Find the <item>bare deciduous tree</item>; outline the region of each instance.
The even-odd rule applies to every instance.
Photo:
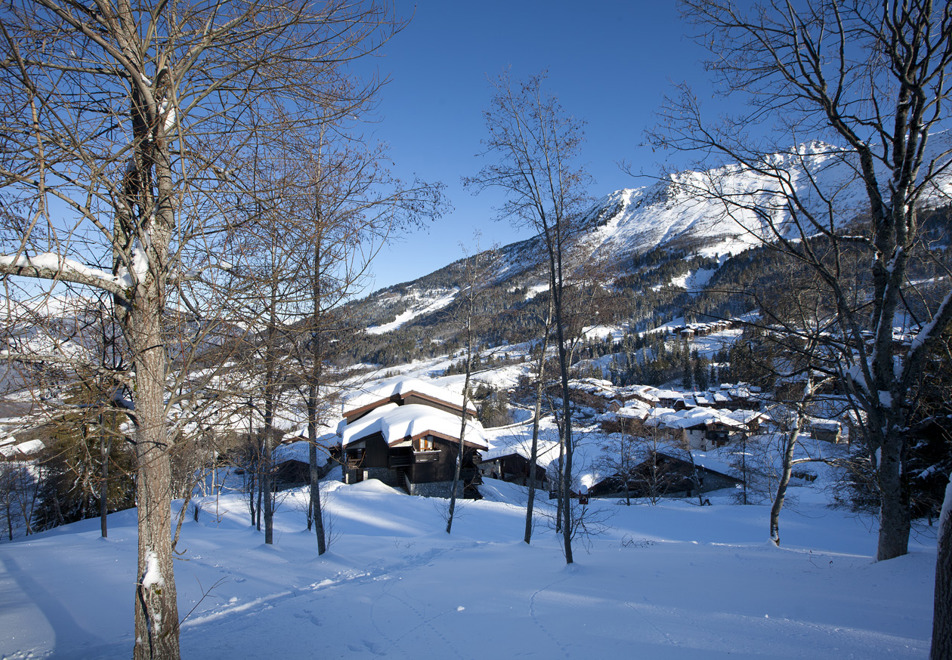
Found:
[[[495,251],[480,252],[478,234],[475,240],[475,253],[466,259],[464,284],[466,288],[461,292],[465,309],[463,313],[465,365],[462,399],[462,415],[456,460],[447,516],[446,533],[451,533],[454,517],[462,467],[466,451],[464,441],[469,422],[467,408],[470,402],[470,389],[474,354],[478,349],[476,330],[480,320],[477,316],[477,303],[482,287],[485,274],[491,267],[495,257]]]
[[[342,308],[364,285],[368,267],[381,246],[401,227],[439,217],[447,208],[442,184],[416,179],[408,183],[392,176],[382,164],[389,158],[384,147],[371,145],[344,129],[346,122],[334,118],[342,113],[327,107],[324,122],[316,132],[291,132],[283,139],[285,182],[281,212],[291,226],[290,232],[297,237],[293,278],[304,285],[303,295],[295,303],[297,309],[293,331],[295,372],[292,379],[301,383],[299,392],[305,404],[309,447],[311,505],[319,556],[327,550],[327,540],[323,524],[318,465],[318,428],[326,419],[326,408],[335,393],[323,365],[328,356],[328,336],[341,336],[351,326]],[[351,116],[359,110],[351,108]]]
[[[697,100],[686,89],[664,109],[663,143],[729,158],[763,179],[774,199],[767,204],[719,187],[713,180],[696,191],[721,201],[726,213],[816,273],[835,306],[837,329],[826,346],[838,351],[843,377],[857,406],[865,413],[865,437],[876,460],[881,506],[878,558],[882,560],[906,554],[910,527],[907,487],[903,484],[907,396],[920,377],[925,353],[952,317],[952,290],[947,286],[919,326],[915,339],[897,356],[893,348],[893,328],[899,314],[912,314],[903,293],[908,286],[908,267],[920,239],[920,207],[949,174],[950,154],[947,138],[952,60],[952,6],[927,0],[847,3],[823,0],[800,3],[762,2],[742,12],[735,4],[718,0],[685,0],[684,14],[701,28],[701,40],[715,54],[710,66],[731,98],[748,100],[750,110],[714,126],[704,121]],[[842,284],[840,255],[857,243],[870,252],[868,305],[856,305]],[[866,198],[866,209],[857,208],[844,176],[853,176]],[[816,144],[791,150],[789,145],[819,138],[842,144],[838,147]],[[855,230],[844,232],[847,221],[865,209],[869,215]],[[830,186],[829,172],[840,174]]]
[[[233,217],[229,192],[249,134],[249,120],[262,116],[267,106],[291,107],[296,124],[319,123],[322,118],[311,111],[340,93],[341,62],[370,51],[391,34],[393,23],[383,8],[373,3],[281,1],[135,3],[129,0],[83,4],[47,0],[10,4],[0,25],[0,101],[3,105],[0,180],[6,198],[0,274],[89,287],[111,294],[135,372],[134,411],[139,523],[134,656],[138,658],[179,658],[179,621],[170,545],[171,453],[176,435],[169,425],[169,377],[186,378],[187,369],[169,370],[196,341],[173,345],[166,331],[170,313],[190,313],[205,327],[200,300],[213,289],[211,277],[223,267],[209,250]],[[36,288],[22,287],[19,295],[34,293]]]
[[[494,83],[495,94],[484,117],[489,136],[485,141],[485,156],[493,162],[484,166],[478,174],[464,182],[478,190],[501,188],[508,198],[500,210],[501,216],[534,228],[542,239],[553,308],[553,318],[562,392],[562,439],[565,446],[564,460],[561,464],[563,501],[568,502],[571,493],[572,451],[571,405],[568,388],[570,351],[563,298],[568,267],[564,262],[575,221],[580,217],[586,198],[584,187],[589,177],[573,161],[577,158],[583,137],[582,123],[564,111],[558,100],[543,90],[543,76],[533,76],[523,83],[513,84],[506,74]],[[563,506],[562,532],[566,563],[573,563],[571,506]]]

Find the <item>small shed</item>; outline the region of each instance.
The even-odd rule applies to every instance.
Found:
[[[310,483],[309,441],[298,434],[276,446],[273,451],[272,458],[272,469],[274,482],[278,489],[286,489],[305,485]],[[339,438],[334,434],[328,434],[318,438],[317,457],[319,478],[323,478],[335,466],[340,463],[340,451]]]

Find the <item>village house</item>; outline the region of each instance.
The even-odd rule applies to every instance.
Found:
[[[835,420],[816,418],[811,417],[807,421],[807,432],[815,439],[836,444],[842,442],[842,425],[839,421]]]
[[[631,497],[689,497],[726,488],[733,488],[744,483],[741,480],[720,472],[659,452],[651,452],[648,458],[634,467],[628,477],[627,495]],[[591,497],[624,497],[626,493],[624,477],[616,474],[600,481],[590,487],[588,492]]]
[[[0,459],[7,460],[27,460],[35,457],[45,449],[44,443],[38,439],[27,440],[22,442],[13,436],[10,436],[0,442]]]
[[[669,431],[671,435],[679,440],[685,448],[704,451],[740,440],[754,428],[759,421],[758,417],[746,416],[742,419],[731,413],[714,408],[697,407],[677,410],[655,408],[646,420],[646,425]]]
[[[621,401],[616,389],[610,381],[593,378],[583,378],[581,379],[573,379],[569,382],[570,396],[575,403],[601,412],[619,409]]]
[[[475,418],[477,411],[468,404],[464,413],[461,397],[435,385],[418,380],[404,380],[384,389],[376,390],[351,401],[338,428],[338,434],[341,438],[344,483],[355,483],[368,479],[378,479],[391,486],[405,489],[411,495],[438,496],[443,497],[451,494],[464,414],[466,419],[461,477],[465,494],[477,495],[474,486],[479,482],[476,467],[479,451],[489,449],[481,424]]]
[[[272,459],[273,480],[279,490],[310,484],[310,465],[309,458],[310,444],[306,437],[306,432],[302,430],[287,437],[273,450]],[[317,463],[318,477],[323,478],[335,466],[340,463],[340,438],[333,433],[317,437]]]
[[[530,469],[530,458],[518,450],[511,450],[503,454],[483,457],[479,464],[479,469],[482,476],[517,484],[523,486],[529,486],[530,482],[534,481],[534,486],[539,489],[547,489],[549,481],[545,468],[535,462],[534,469]]]

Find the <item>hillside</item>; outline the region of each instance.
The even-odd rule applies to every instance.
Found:
[[[842,482],[840,470],[812,463],[805,476],[794,480],[781,519],[782,547],[773,547],[768,540],[770,466],[778,459],[766,436],[744,448],[767,463],[763,478],[750,481],[748,506],[739,505],[737,488],[706,493],[711,506],[697,506],[697,499],[636,500],[630,508],[617,499],[591,499],[583,516],[589,533],[577,536],[575,564],[566,568],[558,536],[552,531],[553,502],[539,496],[532,545],[523,544],[525,488],[485,478],[481,501],[463,501],[451,536],[444,534],[445,499],[408,496],[373,480],[346,486],[335,468],[321,484],[330,551],[318,559],[313,533],[306,529],[307,490],[298,488],[279,492],[273,546],[250,523],[243,475],[222,469],[193,500],[185,514],[175,570],[182,623],[183,656],[209,658],[280,657],[549,657],[767,657],[918,658],[928,653],[935,558],[935,528],[918,521],[908,557],[875,563],[876,525],[872,515],[830,505]],[[127,658],[133,642],[129,596],[136,556],[136,510],[110,514],[108,539],[101,538],[98,519],[87,520],[0,544],[0,586],[6,605],[0,609],[0,658]],[[616,448],[620,436],[602,431],[592,408],[578,406],[576,465],[581,482],[592,483],[611,471],[603,459]],[[426,378],[458,392],[463,376],[440,376],[451,362],[445,357],[401,366],[360,382],[366,389],[407,377]],[[493,450],[527,443],[532,426],[519,414],[520,423],[488,430]],[[526,367],[515,364],[479,370],[477,383],[511,389]],[[737,446],[694,454],[698,464],[737,474]],[[702,353],[711,354],[737,330],[696,339]],[[553,446],[558,432],[549,416],[542,423],[542,446]],[[823,445],[835,456],[847,451],[843,445]]]
[[[210,445],[221,466],[185,510],[176,568],[184,655],[198,657],[549,657],[771,657],[916,658],[928,653],[936,535],[926,516],[916,522],[908,556],[876,563],[876,521],[848,472],[824,463],[806,463],[793,480],[781,518],[781,548],[769,544],[768,516],[780,459],[776,425],[716,449],[692,452],[698,466],[748,481],[746,487],[717,490],[689,499],[593,499],[583,510],[586,532],[576,538],[575,564],[567,567],[552,528],[553,504],[539,496],[533,544],[521,543],[527,490],[487,477],[480,489],[483,499],[464,501],[450,537],[443,532],[446,500],[408,496],[372,479],[347,486],[335,467],[321,485],[331,551],[318,559],[313,534],[306,529],[307,491],[297,488],[280,491],[272,546],[250,522],[247,487],[255,456],[231,452],[255,425],[250,403],[238,397],[201,422],[233,445]],[[748,394],[759,383],[743,341],[742,323],[664,340],[686,324],[711,318],[755,318],[759,310],[750,293],[767,296],[782,292],[799,273],[690,194],[692,172],[647,187],[611,193],[578,220],[574,245],[576,307],[569,325],[580,339],[573,375],[613,379],[603,388],[681,382],[685,364],[694,366],[680,395],[703,398],[708,385],[744,382]],[[92,519],[13,539],[0,545],[0,657],[127,658],[133,640],[129,597],[136,557],[136,510],[110,514],[108,539],[99,538],[99,520]],[[460,259],[418,280],[379,291],[345,309],[348,330],[335,340],[338,386],[345,394],[387,385],[406,377],[428,379],[459,394],[463,378],[457,372],[460,292],[465,286],[467,262]],[[532,403],[521,388],[547,295],[538,264],[539,243],[530,239],[498,249],[480,280],[481,358],[474,380],[475,389],[506,394],[513,406]],[[574,390],[575,478],[585,489],[612,477],[627,436],[604,426],[610,405]],[[916,305],[927,308],[948,259],[949,213],[940,208],[924,226],[931,258],[918,258],[910,271],[918,285]],[[490,428],[487,459],[528,444],[531,427],[524,407],[504,426]],[[279,431],[301,432],[303,406],[290,385],[277,406]],[[261,380],[249,365],[228,365],[218,390],[251,393]],[[804,434],[798,452],[841,462],[859,452]],[[554,419],[543,409],[540,465],[554,465],[558,434]],[[728,167],[712,172],[738,190],[771,196],[746,174]],[[332,438],[340,403],[328,398],[323,439]],[[674,415],[658,401],[656,418]],[[868,256],[859,251],[846,255],[860,263]],[[10,430],[23,420],[4,419]],[[830,410],[843,402],[834,394]]]
[[[679,317],[700,320],[738,316],[758,311],[752,294],[776,287],[775,275],[791,265],[764,244],[769,219],[787,238],[799,239],[773,179],[730,164],[703,172],[689,171],[668,175],[647,186],[615,191],[596,201],[574,224],[567,254],[571,284],[589,304],[581,315],[643,331]],[[345,359],[389,366],[411,357],[427,357],[458,347],[460,293],[465,287],[469,258],[456,261],[413,281],[387,287],[347,306],[350,327],[367,327],[369,335],[351,343]],[[491,320],[481,334],[488,346],[520,342],[537,336],[547,285],[542,266],[543,250],[539,239],[529,239],[480,254],[480,317]],[[861,223],[867,204],[861,184],[833,146],[811,142],[795,153],[777,154],[771,161],[800,196],[821,206],[820,192],[829,197],[835,232],[866,233]],[[919,285],[944,277],[940,263],[947,263],[951,232],[947,210],[925,212],[924,251],[910,267]],[[726,217],[723,202],[701,193],[714,187],[751,207]],[[943,209],[952,191],[952,178],[946,178],[943,191],[933,191],[925,197],[934,209]],[[855,264],[861,264],[870,257],[858,251]],[[807,168],[816,186],[805,185]]]
[[[735,506],[723,495],[703,509],[677,500],[657,506],[618,506],[608,501],[593,501],[590,512],[611,525],[589,540],[573,566],[565,567],[555,536],[541,518],[531,547],[521,542],[524,493],[509,484],[491,482],[486,501],[465,503],[451,537],[444,533],[439,501],[407,496],[372,481],[350,486],[327,480],[322,489],[333,539],[329,553],[318,560],[313,535],[304,528],[305,492],[293,490],[282,499],[276,518],[275,545],[267,546],[249,524],[244,498],[239,494],[199,499],[198,522],[186,517],[175,568],[182,615],[182,656],[215,659],[258,657],[564,657],[759,658],[826,657],[893,660],[924,657],[929,646],[934,539],[922,530],[906,557],[876,564],[873,521],[824,506],[805,492],[797,509],[784,513],[785,545],[778,549],[766,543],[767,506]],[[135,510],[111,515],[109,539],[98,538],[98,520],[84,521],[0,547],[0,582],[5,604],[0,610],[0,656],[7,658],[126,658],[132,647],[129,590],[135,564]]]

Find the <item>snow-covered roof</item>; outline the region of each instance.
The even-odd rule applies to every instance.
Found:
[[[738,409],[731,411],[722,411],[723,414],[743,424],[748,425],[756,420],[761,421],[767,418],[765,414],[755,410]]]
[[[643,420],[651,413],[652,407],[640,401],[630,401],[625,406],[620,408],[613,413],[616,417],[621,417],[633,419],[639,419]]]
[[[388,401],[396,397],[403,399],[414,393],[424,398],[435,400],[462,410],[463,398],[461,394],[457,394],[436,384],[419,379],[404,379],[391,384],[349,397],[345,402],[345,416],[349,416],[353,412],[373,405],[383,401]],[[473,405],[469,404],[466,409],[474,416],[477,411]]]
[[[528,460],[531,454],[531,446],[528,439],[523,438],[516,442],[495,445],[490,449],[482,452],[481,461],[486,462],[510,455],[517,454]],[[557,458],[559,443],[546,441],[540,438],[538,442],[536,464],[544,469]]]
[[[401,406],[391,403],[374,410],[367,415],[349,424],[344,424],[341,429],[342,443],[344,447],[377,432],[381,433],[386,443],[391,446],[407,439],[413,439],[429,435],[435,435],[449,439],[458,439],[461,428],[461,421],[460,417],[431,406],[416,404],[408,404]],[[468,420],[464,442],[486,450],[489,446],[481,423],[475,420]]]
[[[659,425],[669,428],[678,428],[683,429],[690,428],[718,423],[732,428],[741,429],[745,427],[744,423],[730,416],[726,412],[711,408],[692,408],[675,411],[662,412],[663,409],[656,408],[652,412],[650,419]]]
[[[595,396],[608,399],[613,399],[617,396],[616,391],[610,381],[593,378],[583,378],[581,379],[573,379],[569,384],[569,388],[573,390],[582,391]]]
[[[338,427],[338,434],[342,439],[342,446],[345,447],[356,439],[362,438],[377,432],[382,432],[381,422],[384,416],[388,413],[400,407],[394,403],[388,403],[377,408],[365,416],[348,424],[346,420],[342,420]]]
[[[807,419],[807,423],[812,429],[831,431],[838,431],[842,429],[842,424],[837,420],[810,416]]]
[[[676,390],[660,389],[656,389],[653,393],[656,398],[660,400],[681,400],[685,397],[684,393]]]
[[[658,394],[659,390],[653,386],[645,385],[630,385],[618,389],[619,396],[624,399],[637,398],[655,405],[659,403]]]
[[[38,439],[34,439],[15,445],[14,448],[15,452],[26,456],[35,454],[41,452],[45,447],[44,443]]]
[[[281,444],[274,448],[272,455],[273,463],[277,464],[287,461],[297,461],[305,463],[309,463],[309,442],[305,440]],[[318,452],[318,459],[319,463],[324,463],[328,454],[323,448],[331,447],[339,444],[340,438],[333,434],[327,434],[317,438]]]

